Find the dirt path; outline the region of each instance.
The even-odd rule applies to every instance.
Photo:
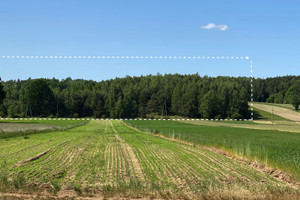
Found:
[[[144,180],[143,173],[139,162],[133,150],[129,144],[125,142],[126,141],[122,138],[120,136],[117,131],[114,127],[112,122],[110,121],[112,128],[116,134],[115,136],[117,140],[121,143],[122,146],[124,146],[128,153],[129,157],[130,161],[131,160],[134,170],[134,171],[136,175],[140,180]]]
[[[300,122],[300,113],[298,113],[292,110],[285,108],[277,106],[270,105],[258,103],[253,103],[253,107],[257,109],[265,111],[270,113],[274,113],[274,114],[289,120],[297,122]]]

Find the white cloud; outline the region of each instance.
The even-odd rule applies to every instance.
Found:
[[[228,25],[217,25],[213,23],[208,23],[210,24],[200,27],[203,29],[208,29],[206,30],[212,29],[216,29],[221,31],[225,31],[228,30]]]

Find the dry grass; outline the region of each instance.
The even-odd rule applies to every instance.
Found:
[[[0,134],[3,133],[23,132],[28,131],[36,131],[49,130],[57,128],[55,127],[57,126],[49,125],[39,124],[35,124],[17,123],[0,123]]]
[[[298,122],[300,122],[300,113],[287,108],[276,106],[271,105],[267,104],[257,103],[253,103],[253,107],[257,109],[265,111],[270,113],[274,113],[274,115],[278,115],[278,116],[282,117],[291,121]]]

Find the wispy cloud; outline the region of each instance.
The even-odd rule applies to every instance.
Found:
[[[208,23],[210,24],[200,27],[203,29],[208,29],[206,30],[212,29],[216,29],[221,31],[225,31],[228,30],[228,25],[217,25],[213,23]]]

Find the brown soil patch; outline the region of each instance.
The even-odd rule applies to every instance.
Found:
[[[105,154],[105,161],[107,164],[105,176],[106,174],[106,177],[104,179],[106,180],[106,184],[107,184],[109,180],[108,180],[110,172],[109,165],[110,167],[110,144],[106,145],[105,151],[104,156]]]
[[[110,170],[109,173],[109,182],[113,183],[111,182],[113,182],[114,174],[114,170],[115,160],[114,160],[115,158],[114,145],[112,145],[110,150],[111,154],[110,158],[111,160],[111,166],[109,170]]]
[[[74,198],[78,196],[76,192],[73,190],[60,190],[57,194],[57,196],[61,198],[64,197]]]
[[[40,154],[38,154],[38,155],[23,161],[18,162],[17,164],[13,165],[13,168],[18,167],[26,163],[34,161],[40,158],[48,153],[48,152],[57,147],[67,143],[71,141],[72,140],[74,139],[72,139],[67,141],[66,141],[57,145],[56,146],[51,148]]]
[[[50,150],[50,149],[46,151],[40,154],[39,154],[36,156],[32,158],[26,159],[28,160],[18,162],[18,163],[12,166],[12,168],[18,167],[26,163],[31,162],[38,159],[47,154]]]
[[[125,143],[125,146],[128,152],[130,159],[132,162],[135,173],[138,178],[142,180],[144,179],[142,170],[138,160],[133,150],[129,144]]]
[[[276,124],[278,123],[270,121],[260,120],[253,120],[253,122],[261,124]]]

